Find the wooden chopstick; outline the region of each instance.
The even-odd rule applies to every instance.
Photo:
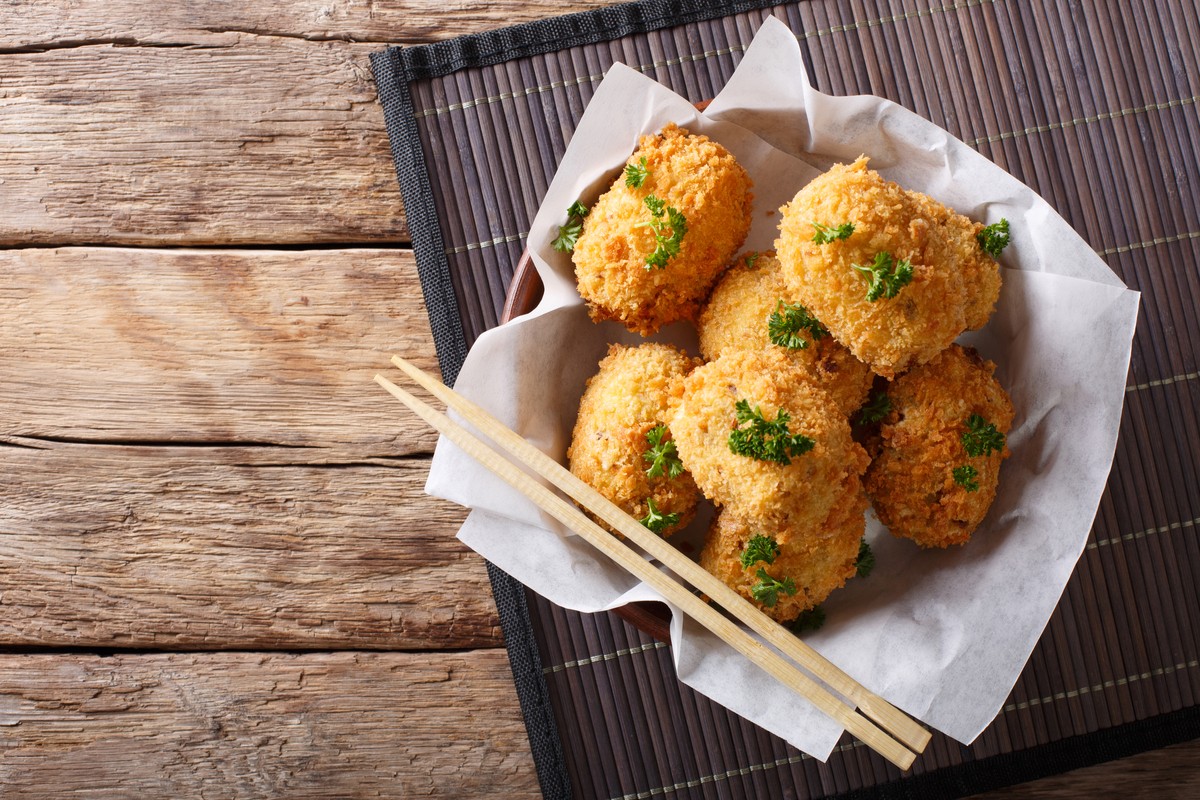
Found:
[[[381,376],[376,374],[375,380],[428,423],[498,476],[530,498],[542,508],[621,566],[653,587],[669,600],[778,680],[804,696],[817,707],[874,750],[902,769],[907,770],[915,759],[915,754],[775,652],[757,641],[737,625],[661,571],[619,539],[610,534],[569,503],[529,476],[456,423]],[[422,376],[421,385],[433,383],[456,398],[456,409],[463,413],[457,402],[468,402],[406,362],[396,359]],[[487,427],[496,427],[525,442],[493,418]],[[632,519],[613,505],[617,518]]]
[[[931,733],[885,700],[867,689],[800,639],[770,618],[731,588],[643,526],[561,465],[505,426],[485,410],[402,358],[393,355],[392,362],[411,378],[459,413],[480,431],[624,535],[687,582],[712,599],[817,678],[854,703],[859,710],[916,753],[923,752],[931,737]]]

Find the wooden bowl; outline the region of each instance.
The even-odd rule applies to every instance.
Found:
[[[507,295],[501,318],[501,324],[529,312],[538,304],[543,292],[543,286],[527,249],[518,261]],[[616,614],[640,630],[660,641],[669,642],[670,613],[667,605],[657,602],[637,602],[614,609]]]

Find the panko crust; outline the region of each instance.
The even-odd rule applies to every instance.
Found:
[[[799,302],[784,283],[781,266],[773,251],[745,255],[723,274],[713,290],[697,321],[700,352],[709,362],[728,352],[776,349],[789,357],[820,387],[832,396],[842,414],[850,416],[864,403],[871,386],[873,377],[870,369],[832,336],[823,336],[815,343],[807,330],[801,334],[808,344],[805,348],[788,349],[770,342],[767,319],[777,310],[780,301],[794,304]]]
[[[726,148],[702,135],[693,135],[671,123],[658,134],[644,136],[627,163],[636,165],[645,157],[648,176],[640,188],[627,187],[623,173],[589,211],[573,252],[579,290],[594,321],[617,320],[636,333],[650,335],[666,324],[682,319],[693,320],[713,283],[745,240],[751,224],[751,179]],[[643,201],[651,193],[684,214],[688,229],[679,251],[663,268],[646,268],[646,257],[656,249],[654,235],[649,227],[635,227],[652,218]]]
[[[865,531],[866,498],[858,482],[854,481],[846,487],[826,519],[813,531],[796,530],[783,535],[778,531],[725,511],[720,512],[711,524],[700,558],[701,566],[728,585],[775,620],[785,622],[793,620],[801,613],[817,606],[855,574],[860,543]],[[791,576],[798,590],[795,595],[778,594],[775,606],[768,607],[754,599],[751,589],[759,580],[757,572],[760,567],[778,581]],[[747,542],[754,535],[767,535],[779,541],[779,554],[770,565],[758,561],[746,569],[739,560]]]
[[[685,472],[673,479],[666,476],[650,478],[645,473],[649,465],[642,457],[649,446],[645,435],[658,425],[668,423],[670,406],[682,380],[700,361],[669,345],[648,343],[633,347],[613,344],[585,389],[567,453],[570,471],[636,519],[641,519],[649,513],[648,498],[653,498],[657,510],[662,514],[677,513],[680,521],[661,532],[665,537],[686,526],[694,516],[701,495],[691,477]]]
[[[996,495],[1001,461],[1009,455],[1008,447],[986,456],[968,456],[961,441],[969,416],[979,414],[1007,437],[1015,413],[1008,395],[992,375],[996,365],[981,358],[974,350],[953,345],[929,362],[896,379],[888,390],[892,409],[880,427],[880,450],[866,474],[865,487],[880,520],[897,537],[907,538],[924,547],[945,547],[966,542],[985,516]],[[953,480],[952,469],[968,464],[977,470],[978,491],[970,492]]]
[[[865,451],[851,439],[850,425],[828,394],[812,385],[792,361],[777,351],[733,352],[697,368],[683,381],[681,397],[670,422],[682,462],[707,498],[738,516],[754,519],[761,524],[783,530],[814,528],[827,517],[847,481],[857,482],[869,463]],[[760,408],[766,420],[775,420],[781,408],[790,414],[789,433],[802,433],[816,441],[814,448],[785,465],[733,453],[728,446],[729,433],[737,426],[735,403],[743,399]]]
[[[918,209],[919,213],[940,227],[944,235],[931,245],[946,249],[939,258],[958,265],[966,291],[964,311],[966,330],[975,330],[984,326],[994,312],[1001,288],[1001,276],[998,262],[981,249],[977,237],[985,226],[951,210],[941,203],[922,193],[909,191],[909,195]]]
[[[967,328],[984,325],[999,295],[999,267],[983,253],[973,235],[981,227],[926,196],[906,190],[868,169],[866,156],[852,163],[836,165],[803,188],[781,211],[780,236],[775,244],[788,286],[843,344],[877,373],[888,378],[931,360]],[[852,268],[856,265],[871,265],[882,250],[913,265],[913,279],[893,297],[867,301],[868,281]],[[819,245],[813,242],[814,222],[832,226],[852,221],[856,228],[849,238]]]

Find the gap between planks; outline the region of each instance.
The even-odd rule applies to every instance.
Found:
[[[23,346],[0,349],[0,403],[6,410],[0,437],[0,558],[5,614],[0,617],[0,644],[7,646],[103,647],[147,649],[430,649],[496,646],[501,635],[483,563],[453,538],[464,512],[423,494],[432,437],[423,424],[407,425],[390,400],[364,388],[388,352],[400,347],[435,369],[436,358],[411,251],[383,249],[295,252],[105,247],[0,251],[0,338]]]
[[[3,452],[5,480],[0,482],[0,582],[5,613],[0,617],[0,646],[156,650],[447,650],[496,646],[502,639],[483,561],[454,538],[464,510],[425,496],[426,459],[397,459],[390,468],[345,466],[334,469],[272,462],[262,448],[131,448],[58,445],[48,449],[11,448]]]

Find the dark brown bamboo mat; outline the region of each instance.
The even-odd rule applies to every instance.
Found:
[[[676,682],[669,649],[610,614],[583,615],[556,607],[531,593],[525,600],[571,791],[577,798],[817,798],[842,795],[936,797],[973,792],[1200,735],[1200,312],[1200,4],[1193,0],[1086,3],[1049,0],[823,0],[752,9],[662,28],[659,17],[693,10],[689,3],[641,3],[637,11],[606,14],[416,54],[407,61],[407,118],[388,121],[444,372],[456,374],[454,335],[465,345],[496,322],[531,219],[579,118],[608,65],[622,60],[696,102],[722,88],[764,17],[773,13],[798,34],[813,84],[827,94],[876,94],[896,101],[950,131],[1042,194],[1142,299],[1115,462],[1086,550],[1040,642],[996,721],[969,747],[938,735],[907,777],[846,737],[826,765],[813,760]],[[404,151],[401,133],[419,142],[419,153]],[[424,171],[425,184],[404,175],[405,165]],[[435,229],[421,233],[423,203]],[[447,331],[446,303],[460,331]]]

